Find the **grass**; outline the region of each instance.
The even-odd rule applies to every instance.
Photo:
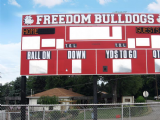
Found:
[[[156,102],[160,102],[160,100],[153,100]]]
[[[124,117],[130,116],[129,115],[129,113],[131,117],[136,117],[143,116],[147,114],[148,114],[149,109],[148,106],[133,106],[131,107],[130,108],[130,114],[128,109],[127,111],[128,108],[126,108],[128,107],[124,108],[125,113],[124,111]],[[125,109],[126,109],[126,110],[125,111]]]
[[[128,106],[127,106],[123,108],[123,116],[124,118],[128,118],[129,117],[129,113],[130,114],[131,117],[136,117],[143,116],[147,114],[148,114],[148,106],[131,106],[130,108]],[[116,115],[120,115],[121,118],[122,110],[121,112],[122,108],[118,107],[115,108],[98,108],[97,111],[97,118],[100,119],[107,119],[116,118]],[[92,111],[90,110],[85,110],[85,112],[83,111],[79,112],[79,114],[72,119],[77,120],[79,120],[84,119],[84,115],[86,120],[87,119],[92,119]],[[130,109],[130,112],[129,112],[129,108]]]
[[[64,113],[60,113],[55,111],[50,112],[45,114],[46,119],[48,115],[49,118],[49,116],[53,118],[58,118],[55,120],[59,120],[61,118],[65,118],[69,120],[77,120],[90,119],[94,119],[92,118],[93,116],[93,108],[88,108],[84,109],[76,109],[70,110]],[[149,111],[149,107],[145,105],[141,106],[137,106],[139,105],[135,106],[123,106],[123,116],[124,118],[135,117],[145,116],[145,115],[150,113]],[[118,114],[121,118],[122,112],[122,108],[120,107],[115,107],[117,106],[110,108],[107,107],[97,108],[97,118],[100,119],[109,119],[116,118],[116,117]],[[42,117],[43,113],[38,113],[38,112],[32,117]]]
[[[99,108],[98,110],[97,108],[97,117],[98,119],[111,118],[116,118],[116,115],[121,115],[121,108],[115,108],[117,109],[112,108],[112,109],[103,108]],[[84,119],[84,113],[85,115],[85,119],[92,119],[92,114],[93,114],[91,110],[85,110],[85,114],[84,112],[80,112],[80,114],[75,118],[77,119],[81,120],[79,119]]]

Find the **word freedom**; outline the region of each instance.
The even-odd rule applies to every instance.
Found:
[[[85,14],[87,15],[81,14],[70,15],[68,14],[60,14],[58,15],[54,14],[52,15],[37,15],[36,17],[37,19],[36,24],[73,24],[71,23],[78,24],[80,23],[83,24],[87,23],[92,24],[101,23],[105,24],[110,23],[114,24],[117,23],[121,24],[126,23],[136,23],[134,24],[141,23],[154,23],[154,15],[150,14],[147,15],[147,14],[115,14]]]
[[[109,58],[137,58],[137,51],[135,50],[106,50],[106,56],[107,60]]]

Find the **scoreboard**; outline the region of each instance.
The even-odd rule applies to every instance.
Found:
[[[22,16],[21,50],[21,75],[94,75],[133,74],[160,74],[160,14],[144,13],[115,13],[77,13],[75,14],[48,14],[26,15]]]

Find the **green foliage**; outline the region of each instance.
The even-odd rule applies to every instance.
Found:
[[[118,81],[118,85],[120,94],[124,96],[128,96],[129,95],[133,96],[137,94],[140,88],[141,89],[143,86],[143,80],[140,75],[135,75],[137,76],[121,76],[123,77],[119,80]]]
[[[58,97],[54,96],[50,97],[51,96],[42,96],[37,100],[37,104],[58,104]]]
[[[121,108],[115,108],[117,109],[110,108],[106,108],[108,109],[105,108],[103,109],[97,109],[98,120],[113,120],[111,119],[115,120],[119,120],[120,119],[116,119],[116,115],[121,115]],[[88,110],[86,110],[85,113],[86,120],[93,120],[92,116],[93,112],[94,111]],[[80,112],[76,118],[76,119],[73,120],[80,120],[84,119],[84,113],[82,112]],[[124,112],[126,112],[125,110]]]
[[[87,96],[92,96],[93,94],[93,76],[87,76],[83,75],[85,76],[75,76],[68,78],[73,80],[73,84],[74,84],[72,88],[73,88],[73,91],[81,94]]]
[[[5,101],[5,97],[11,97],[20,96],[21,90],[21,85],[20,87],[21,83],[20,85],[21,81],[21,77],[17,77],[15,81],[12,81],[3,85],[2,87],[1,85],[1,89],[0,102],[3,104],[5,104],[6,100]],[[10,101],[11,104],[14,104],[14,101]],[[17,103],[20,103],[20,101],[17,101]],[[8,104],[7,102],[6,104]]]
[[[46,118],[52,120],[58,120],[62,117],[62,113],[59,111],[52,111],[46,114]]]
[[[149,109],[148,106],[140,105],[135,105],[139,107],[135,107],[134,105],[132,106],[125,106],[123,107],[124,115],[123,113],[124,117],[128,117],[130,114],[131,117],[135,117],[142,116],[147,114]],[[129,110],[130,108],[130,112]]]
[[[153,75],[141,75],[141,76],[143,80],[141,81],[143,81],[143,85],[141,89],[140,88],[135,97],[141,96],[143,92],[144,91],[148,91],[149,93],[149,97],[153,97],[155,93],[155,80]]]
[[[77,100],[76,104],[81,104],[81,100]]]
[[[136,102],[145,102],[145,100],[143,96],[139,96],[136,100]]]
[[[27,80],[27,94],[31,95],[29,94],[32,88],[33,92],[34,90],[34,94],[41,92],[45,90],[46,80],[47,76],[29,76],[29,78]]]
[[[51,89],[57,87],[65,87],[65,85],[66,87],[65,82],[68,78],[68,76],[48,76],[47,78],[46,76],[46,81],[45,90]],[[70,85],[71,85],[71,84],[70,83]]]
[[[117,76],[118,80],[118,84],[117,87],[118,85],[118,90],[119,94],[124,95],[122,96],[132,95],[136,95],[139,90],[139,89],[143,87],[143,80],[140,75],[135,75],[137,76],[129,75],[125,76],[121,75],[123,76]]]
[[[155,86],[155,75],[106,75],[101,77],[105,78],[103,80],[106,84],[102,83],[102,84],[98,86],[98,90],[107,92],[109,94],[113,95],[113,89],[115,92],[115,83],[117,84],[116,87],[117,95],[122,96],[135,96],[135,98],[142,95],[143,91],[147,91],[149,92],[149,96],[151,99],[156,95],[155,92],[156,87]],[[86,96],[92,96],[93,94],[93,76],[85,75],[81,75],[77,76],[29,76],[27,79],[26,92],[26,96],[31,95],[31,88],[34,93],[34,94],[50,89],[59,87],[67,89],[72,88],[73,91],[82,94]],[[5,84],[6,85],[0,86],[2,87],[0,95],[1,103],[5,103],[5,97],[10,96],[8,97],[20,96],[20,92],[21,90],[20,85],[21,81],[21,77],[17,77],[15,80]],[[157,82],[158,92],[160,89],[160,75],[156,75],[157,77]]]
[[[112,102],[116,102],[117,95],[118,96],[135,96],[140,90],[141,89],[142,89],[144,83],[143,81],[143,77],[142,79],[141,75],[108,75],[106,76],[101,76],[103,77],[103,81],[107,83],[106,85],[102,84],[99,87],[101,91],[105,91],[110,94],[112,95]],[[114,97],[113,95],[114,93]]]
[[[21,77],[17,77],[15,81],[13,83],[13,89],[14,91],[13,96],[20,96],[21,92]]]
[[[0,104],[2,104],[2,86],[0,84]]]
[[[43,112],[39,111],[36,111],[36,112],[30,115],[31,116],[30,119],[32,120],[40,118],[43,118]]]
[[[72,116],[72,118],[74,118],[78,116],[79,112],[79,110],[74,107],[70,107],[69,111],[68,109],[68,114],[69,112]]]

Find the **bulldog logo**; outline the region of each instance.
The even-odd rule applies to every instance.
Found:
[[[33,23],[34,21],[31,16],[26,16],[24,19],[24,24],[25,24],[29,25]]]
[[[157,22],[160,23],[160,14],[157,19]]]

